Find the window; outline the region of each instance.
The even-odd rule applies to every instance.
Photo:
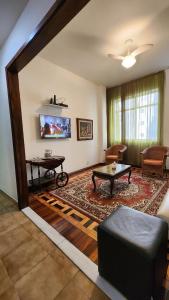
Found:
[[[131,164],[140,165],[140,152],[145,148],[155,144],[160,144],[162,135],[162,116],[164,84],[164,71],[139,79],[114,88],[107,89],[107,115],[108,119],[107,123],[108,133],[108,146],[117,143],[122,143],[127,145],[128,149],[126,153],[126,162]]]
[[[134,141],[132,140],[140,141],[144,141],[158,142],[158,126],[159,122],[158,118],[159,94],[158,89],[147,91],[142,95],[137,95],[134,97],[128,97],[125,101],[124,107],[125,118],[124,116],[125,124],[125,135],[126,141]]]
[[[158,113],[159,101],[159,93],[158,89],[153,89],[155,90],[146,91],[143,95],[129,96],[124,100],[124,118],[125,139],[127,142],[134,141],[142,141],[144,142],[149,141],[154,142],[158,142],[158,131],[159,117]],[[113,112],[114,142],[121,142],[122,138],[122,102],[120,98],[114,100],[113,107],[114,105]]]

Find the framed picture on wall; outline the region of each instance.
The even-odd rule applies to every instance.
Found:
[[[93,120],[88,119],[84,119],[78,118],[76,119],[77,125],[77,140],[92,140],[93,138]]]

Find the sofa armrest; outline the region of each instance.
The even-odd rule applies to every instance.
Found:
[[[119,153],[124,153],[127,149],[127,147],[122,148],[124,149],[119,150]]]
[[[147,152],[148,148],[145,148],[144,150],[140,152],[141,155],[145,155]]]

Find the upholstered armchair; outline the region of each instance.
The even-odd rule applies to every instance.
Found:
[[[117,162],[121,162],[123,159],[123,155],[126,150],[127,150],[127,146],[126,145],[118,144],[117,145],[113,145],[106,150],[105,151],[105,160],[107,164],[109,164],[115,161]]]
[[[141,152],[142,158],[142,174],[146,173],[150,173],[152,174],[154,173],[160,175],[162,178],[164,174],[164,170],[166,169],[166,159],[168,155],[169,151],[169,149],[168,147],[160,146],[153,146],[145,149]]]

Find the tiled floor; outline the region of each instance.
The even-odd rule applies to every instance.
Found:
[[[109,298],[103,294],[60,250],[22,213],[18,211],[17,206],[11,199],[4,194],[0,192],[0,300],[56,300],[60,299],[69,300],[73,299],[80,300],[105,300]]]

